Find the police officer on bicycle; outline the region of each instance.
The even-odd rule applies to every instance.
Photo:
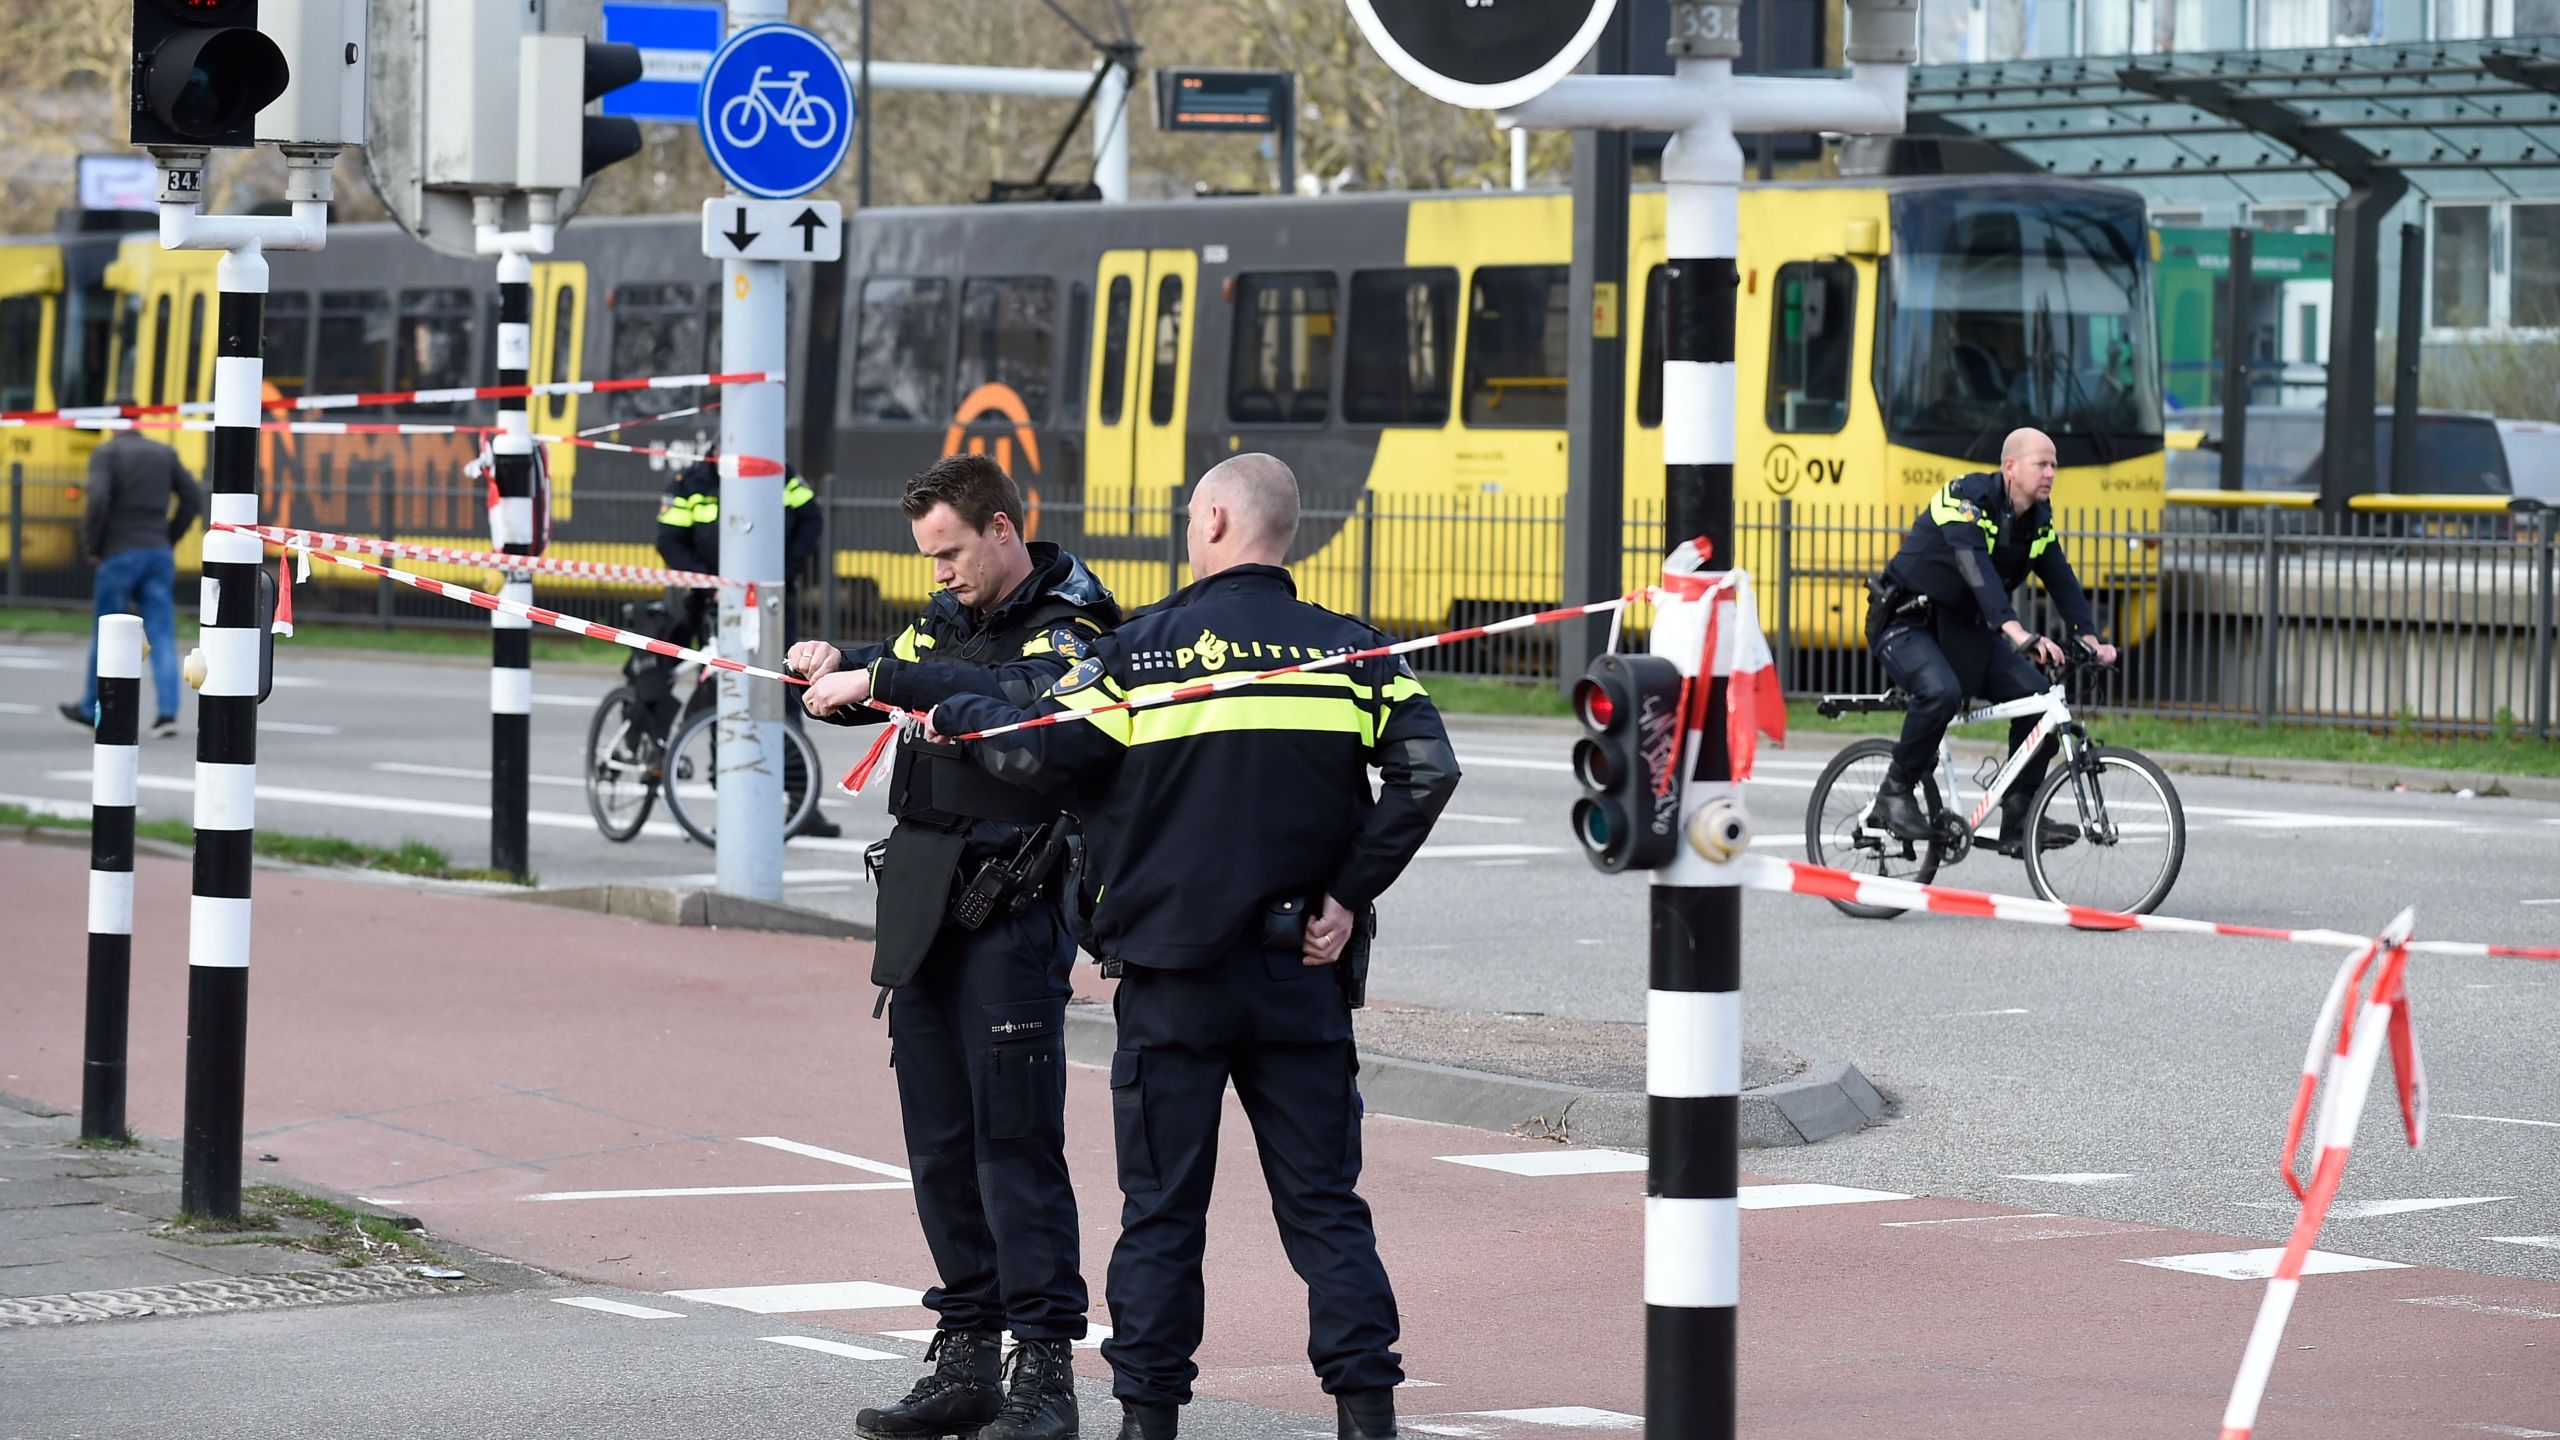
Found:
[[[1102,641],[1036,705],[967,694],[939,705],[933,730],[958,735],[1045,713],[1098,710],[1094,717],[969,743],[988,772],[1067,799],[1088,822],[1092,862],[1079,897],[1085,943],[1117,976],[1118,1047],[1110,1070],[1124,1226],[1107,1279],[1115,1333],[1101,1347],[1123,1407],[1122,1440],[1171,1440],[1192,1388],[1204,1322],[1203,1247],[1224,1091],[1231,1079],[1256,1137],[1287,1255],[1310,1291],[1310,1356],[1346,1440],[1393,1436],[1399,1319],[1366,1204],[1357,1193],[1360,1111],[1350,1010],[1361,1002],[1372,904],[1420,849],[1460,778],[1450,741],[1424,689],[1398,661],[1372,660],[1141,709],[1107,708],[1211,679],[1379,645],[1370,627],[1299,600],[1283,561],[1299,525],[1296,478],[1276,457],[1245,453],[1211,468],[1192,493],[1187,543],[1195,580]]]
[[[1931,818],[1922,812],[1914,788],[1934,762],[1945,731],[1968,695],[1995,702],[2022,698],[2050,688],[2036,665],[2060,665],[2064,652],[2051,639],[2033,634],[2019,621],[2008,596],[2032,572],[2040,579],[2079,644],[2089,646],[2101,664],[2113,664],[2117,648],[2098,639],[2094,616],[2055,531],[2049,499],[2057,471],[2055,444],[2039,430],[2021,428],[2005,437],[2000,471],[1959,476],[1941,489],[1915,521],[1897,554],[1870,588],[1867,639],[1891,681],[1909,697],[1908,715],[1869,820],[1902,839],[1923,840],[1931,835]],[[2049,758],[2050,740],[2027,763],[2003,800],[2001,833],[1993,849],[2023,859],[2026,816]],[[2078,840],[2077,828],[2047,819],[2038,840],[2048,850]],[[2024,716],[2011,723],[2011,750],[2023,744],[2035,721]]]
[[[957,749],[909,737],[899,742],[887,805],[897,824],[875,853],[879,892],[873,978],[884,992],[916,1206],[940,1283],[924,1297],[940,1321],[927,1357],[938,1364],[899,1404],[859,1412],[855,1432],[875,1440],[971,1434],[981,1440],[1070,1440],[1078,1427],[1069,1345],[1086,1334],[1087,1291],[1080,1272],[1076,1206],[1063,1150],[1064,1017],[1075,950],[1063,903],[1072,834],[1059,804],[990,778]],[[845,647],[809,640],[789,650],[791,669],[812,679],[802,703],[811,716],[847,725],[882,722],[866,700],[922,711],[964,693],[1026,704],[1079,662],[1121,617],[1115,600],[1078,558],[1022,535],[1023,500],[1013,480],[982,454],[943,458],[905,486],[901,508],[940,585],[921,616],[888,644]],[[1009,1328],[1018,1342],[1009,1386],[999,1388],[1000,1335]]]

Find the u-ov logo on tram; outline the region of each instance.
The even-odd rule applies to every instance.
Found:
[[[945,436],[942,453],[945,457],[962,453],[989,455],[1023,490],[1028,513],[1022,521],[1023,539],[1035,539],[1039,523],[1040,495],[1035,482],[1042,472],[1037,437],[1025,402],[1013,388],[998,381],[981,384],[960,402]],[[1018,444],[1029,472],[1028,476],[1015,473],[1014,454]],[[983,422],[1001,421],[1007,428],[992,434]]]

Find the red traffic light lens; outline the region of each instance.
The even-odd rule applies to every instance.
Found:
[[[1588,677],[1576,683],[1575,699],[1577,712],[1585,725],[1595,730],[1607,730],[1614,724],[1617,702],[1608,687]]]

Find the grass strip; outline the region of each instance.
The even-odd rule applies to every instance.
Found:
[[[371,870],[436,879],[532,884],[492,869],[455,866],[440,848],[413,840],[389,848],[333,837],[313,837],[263,829],[256,832],[255,849],[259,855],[294,863]],[[38,828],[86,831],[92,824],[87,816],[63,816],[36,811],[16,804],[0,803],[0,830]],[[194,829],[188,821],[166,818],[137,822],[136,832],[139,837],[184,844],[193,843]]]

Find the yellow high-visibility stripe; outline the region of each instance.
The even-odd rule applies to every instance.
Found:
[[[1190,738],[1216,733],[1275,732],[1349,734],[1366,744],[1374,743],[1376,719],[1357,704],[1329,697],[1265,695],[1242,689],[1186,703],[1127,712],[1133,719],[1133,733],[1128,743],[1134,746]]]
[[[896,658],[912,662],[920,659],[920,649],[933,647],[933,637],[922,633],[912,624],[892,642],[891,652]]]

